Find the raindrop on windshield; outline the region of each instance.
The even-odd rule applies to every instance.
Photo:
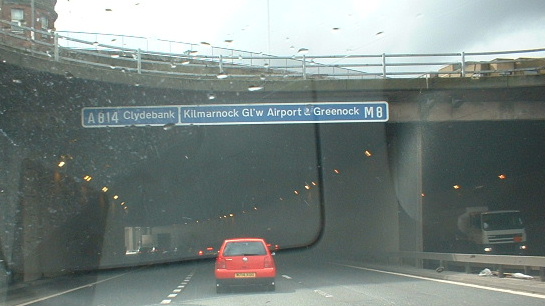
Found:
[[[174,128],[175,126],[175,124],[174,123],[170,123],[168,124],[167,124],[163,126],[163,130],[170,130]]]
[[[219,79],[224,79],[228,77],[229,76],[225,73],[223,72],[217,75],[218,80]]]
[[[258,91],[263,89],[265,87],[261,86],[258,86],[255,85],[248,87],[248,91]]]
[[[111,58],[119,58],[119,54],[111,54]]]
[[[18,79],[13,79],[12,82],[18,84],[22,84],[22,81]]]
[[[309,50],[306,48],[300,48],[298,51],[299,54],[307,54]]]
[[[216,98],[216,97],[213,93],[209,93],[207,96],[209,100],[212,100]]]
[[[69,73],[68,71],[64,73],[65,78],[69,80],[74,78],[74,76],[70,71]]]

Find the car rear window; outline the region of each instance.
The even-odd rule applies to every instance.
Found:
[[[232,242],[227,244],[224,251],[224,256],[239,256],[266,255],[267,253],[264,245],[260,242],[256,241],[257,242]]]

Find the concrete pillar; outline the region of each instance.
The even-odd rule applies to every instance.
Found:
[[[399,249],[402,251],[423,251],[422,225],[422,127],[417,123],[415,124],[397,124],[389,126],[389,152],[390,164],[398,203],[399,215]]]

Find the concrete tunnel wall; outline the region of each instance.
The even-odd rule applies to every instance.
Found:
[[[321,144],[323,151],[325,227],[322,240],[318,243],[317,248],[324,251],[327,256],[340,257],[360,260],[377,253],[398,250],[400,232],[397,201],[393,184],[395,180],[390,171],[390,163],[388,155],[388,141],[386,133],[386,124],[336,125],[320,125]],[[371,155],[367,157],[366,150]]]

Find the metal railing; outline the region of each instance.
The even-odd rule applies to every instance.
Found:
[[[405,259],[418,260],[417,266],[422,266],[422,260],[432,261],[436,261],[441,268],[447,270],[450,265],[462,265],[466,273],[470,273],[473,267],[481,267],[484,265],[493,265],[498,271],[498,277],[505,277],[505,268],[512,267],[523,269],[527,274],[531,270],[538,270],[539,274],[540,280],[545,282],[545,256],[523,256],[501,255],[468,254],[450,253],[415,252],[397,252],[385,254],[380,256],[386,258],[389,264],[400,264]],[[372,257],[377,258],[377,256]]]
[[[212,46],[208,43],[194,44],[151,38],[106,34],[60,31],[42,31],[0,20],[0,42],[10,47],[20,49],[33,55],[53,60],[113,69],[140,74],[155,74],[202,78],[258,78],[262,80],[271,79],[365,79],[398,78],[466,77],[499,76],[525,74],[545,74],[545,48],[510,51],[421,54],[332,55],[312,56],[305,54],[298,54],[291,56],[275,56]]]

